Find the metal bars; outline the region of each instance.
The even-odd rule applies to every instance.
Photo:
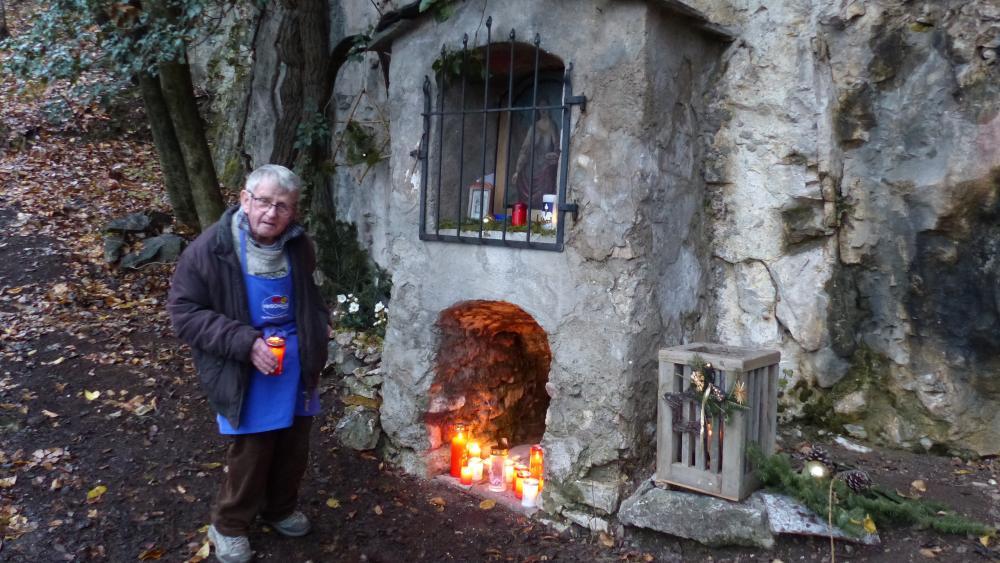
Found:
[[[435,67],[438,72],[436,97],[430,76],[424,79],[423,137],[417,156],[421,160],[420,189],[420,239],[560,251],[564,249],[565,213],[576,214],[576,204],[566,202],[572,105],[585,108],[586,97],[572,95],[571,68],[541,49],[541,37],[537,33],[530,44],[516,43],[516,31],[511,29],[507,45],[493,43],[492,16],[486,20],[485,45],[470,48],[468,34],[463,35],[461,52],[451,52],[444,44]],[[556,105],[539,91],[542,75],[554,71],[562,73],[554,85],[561,103]],[[540,221],[538,215],[542,194],[554,194],[553,221]],[[518,100],[517,84],[530,80],[530,100]],[[555,149],[537,156],[538,143],[551,139]],[[467,132],[467,115],[478,126]],[[542,121],[552,124],[544,133]],[[475,99],[481,85],[482,101]]]

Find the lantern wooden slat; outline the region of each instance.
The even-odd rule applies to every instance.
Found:
[[[705,343],[694,343],[661,350],[659,354],[659,384],[656,480],[673,485],[732,500],[742,500],[757,488],[758,483],[747,460],[748,444],[757,443],[766,456],[775,451],[779,352]],[[666,394],[685,392],[691,385],[690,376],[696,357],[711,364],[717,374],[717,382],[728,394],[739,379],[747,388],[748,410],[734,410],[728,424],[720,416],[708,417],[704,433],[688,431],[701,419],[701,402],[687,397],[674,408],[666,401]]]

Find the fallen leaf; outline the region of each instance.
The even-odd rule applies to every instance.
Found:
[[[381,515],[383,514],[383,510],[381,506],[376,504],[373,510],[377,515]]]
[[[326,504],[329,508],[331,508],[335,509],[340,507],[340,501],[333,497],[329,497],[331,498],[327,499]]]
[[[614,547],[615,541],[613,537],[608,534],[604,532],[599,532],[599,540],[601,544],[608,548]]]
[[[100,391],[92,391],[84,390],[84,396],[87,401],[93,401],[100,397],[101,393]]]
[[[966,469],[958,469],[960,470],[955,470],[954,473],[956,475],[965,475],[973,473],[973,471]]]
[[[203,560],[209,558],[211,549],[210,542],[206,539],[203,543],[200,549],[196,552],[195,557],[199,557]]]
[[[437,506],[442,506],[442,507],[446,505],[446,501],[441,497],[434,497],[429,500],[430,504]]]
[[[58,418],[59,416],[58,414],[48,410],[43,409],[41,412],[44,416],[51,418]]]
[[[979,537],[979,542],[985,547],[989,547],[990,540],[990,536],[988,535],[984,535]]]
[[[874,520],[869,516],[871,515],[866,515],[865,519],[864,519],[862,524],[864,529],[868,534],[872,534],[876,533],[877,529]]]
[[[921,548],[919,551],[921,555],[927,558],[936,558],[938,554],[942,551],[942,547],[934,546],[929,548]]]
[[[200,467],[207,470],[213,470],[223,466],[223,464],[219,462],[207,462],[209,463],[204,463],[200,464]]]
[[[100,499],[101,496],[107,492],[107,486],[103,485],[99,485],[87,492],[87,502],[95,502]]]
[[[13,487],[17,479],[17,475],[1,479],[0,480],[0,488],[9,488]]]
[[[496,504],[496,501],[492,499],[486,499],[479,503],[479,508],[485,510],[489,510],[494,508]]]
[[[42,362],[41,365],[48,365],[53,366],[58,365],[65,361],[65,357],[60,357],[50,362]]]
[[[141,552],[137,558],[141,561],[158,560],[165,554],[165,550],[161,548],[155,546]]]
[[[916,491],[923,493],[927,491],[926,483],[922,480],[916,480],[911,483],[911,488]]]

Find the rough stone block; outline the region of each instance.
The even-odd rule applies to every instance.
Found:
[[[338,423],[335,429],[335,435],[343,446],[361,451],[375,448],[381,435],[381,429],[379,425],[379,416],[377,411],[361,407],[347,408],[345,415]]]
[[[755,498],[738,503],[699,494],[661,489],[647,482],[635,493],[623,502],[617,517],[626,525],[648,529],[697,541],[710,546],[738,545],[771,548],[774,544],[763,504]]]

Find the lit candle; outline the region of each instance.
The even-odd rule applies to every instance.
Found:
[[[544,480],[544,453],[542,447],[538,444],[531,446],[529,459],[531,476],[539,481],[539,491],[541,490]]]
[[[286,344],[284,338],[277,335],[267,337],[266,343],[272,353],[277,361],[277,365],[273,372],[270,375],[276,376],[282,374],[283,358],[285,354],[285,348]]]
[[[465,428],[463,424],[456,424],[454,428],[455,433],[451,442],[451,458],[450,473],[452,477],[461,478],[461,469],[465,460],[466,446],[467,438]]]
[[[468,466],[471,470],[471,475],[472,483],[480,483],[483,478],[483,463],[481,459],[477,457],[473,457],[469,459]]]
[[[523,491],[523,487],[524,481],[530,478],[530,473],[527,469],[517,470],[514,481],[514,485],[515,497],[518,499],[522,499]]]
[[[535,478],[530,477],[523,480],[522,485],[522,507],[531,508],[537,506],[537,499],[539,492],[539,481]]]
[[[481,449],[479,443],[475,441],[469,441],[467,447],[467,453],[469,458],[481,458]]]
[[[505,485],[513,488],[514,476],[515,478],[514,460],[508,458],[504,460],[503,465],[503,474]]]
[[[460,481],[461,485],[467,486],[471,486],[472,482],[472,469],[467,465],[465,465],[460,468]]]

